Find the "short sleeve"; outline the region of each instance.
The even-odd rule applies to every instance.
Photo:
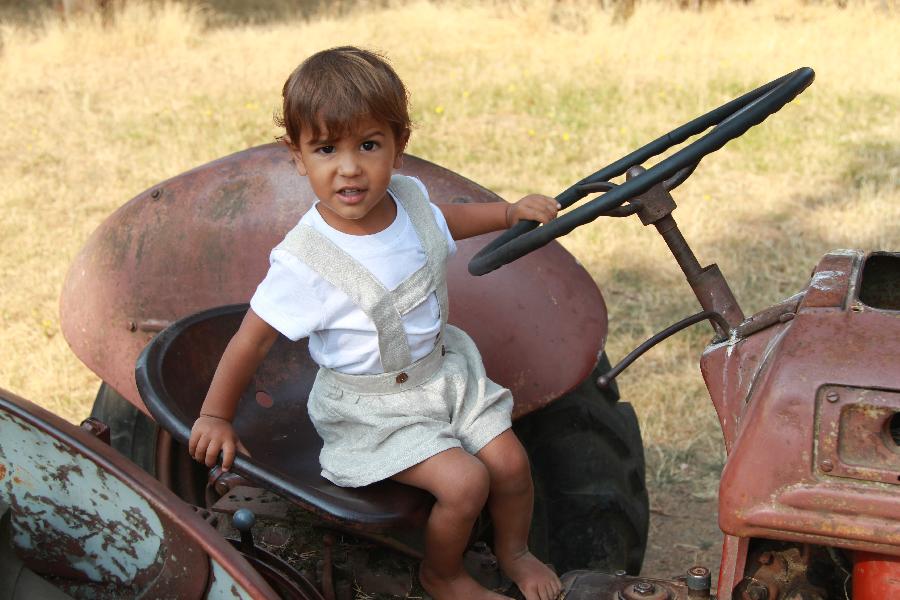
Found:
[[[422,182],[417,177],[409,177],[409,179],[416,183],[428,201],[431,208],[435,216],[436,221],[440,229],[444,233],[449,245],[449,256],[455,256],[457,249],[456,241],[452,237],[447,223],[441,210],[435,204],[431,202],[430,197],[426,188]]]
[[[295,341],[323,327],[323,303],[320,298],[321,286],[323,282],[314,271],[286,251],[275,248],[270,255],[270,267],[264,280],[260,283],[250,301],[251,308],[262,319],[286,337]]]

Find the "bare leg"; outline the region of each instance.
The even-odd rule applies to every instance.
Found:
[[[494,548],[501,568],[517,585],[527,600],[554,600],[561,590],[561,583],[556,574],[529,551],[527,544],[533,509],[533,487],[527,454],[512,430],[506,430],[477,453],[476,457],[484,463],[490,475],[490,489],[488,505],[495,531]]]
[[[498,600],[505,597],[485,589],[465,572],[462,561],[464,552],[476,519],[484,506],[489,490],[489,477],[487,469],[478,459],[458,448],[453,448],[440,453],[392,477],[394,480],[429,491],[437,499],[426,524],[425,541],[425,555],[420,570],[420,581],[427,592],[436,600]]]

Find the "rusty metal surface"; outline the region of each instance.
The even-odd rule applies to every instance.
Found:
[[[749,548],[749,538],[740,538],[725,534],[723,542],[722,553],[717,584],[716,599],[721,600],[732,600],[733,589],[741,582],[746,567]]]
[[[736,329],[736,337],[741,338],[745,338],[750,336],[777,323],[783,323],[792,319],[795,315],[800,302],[803,298],[805,292],[800,292],[788,298],[745,319]]]
[[[290,510],[293,506],[290,502],[271,492],[257,487],[239,486],[230,490],[211,507],[212,512],[230,515],[242,508],[249,509],[260,519],[278,520],[283,521],[287,520]]]
[[[120,208],[95,231],[70,268],[61,297],[61,323],[64,336],[82,362],[136,406],[143,407],[134,383],[133,366],[141,349],[164,325],[205,308],[247,301],[267,270],[269,250],[282,238],[314,200],[308,184],[294,170],[288,153],[281,145],[271,144],[252,148],[212,162],[150,188]],[[516,398],[516,415],[524,414],[571,389],[590,372],[606,337],[606,312],[602,297],[588,273],[556,242],[496,274],[480,278],[469,277],[464,265],[491,236],[464,241],[449,268],[451,321],[469,332],[482,350],[489,375],[512,388]],[[454,173],[416,157],[406,156],[403,172],[423,179],[435,202],[496,201],[498,196]]]
[[[128,596],[198,598],[206,594],[210,568],[226,574],[231,583],[220,597],[247,598],[275,598],[274,593],[248,565],[194,512],[150,477],[86,431],[79,429],[25,400],[0,389],[0,499],[10,505],[14,547],[34,572],[67,580],[70,590],[82,586],[97,593],[97,584],[114,597]]]
[[[494,234],[458,243],[458,252],[448,267],[450,294],[450,322],[460,327],[472,337],[481,353],[488,376],[512,390],[515,403],[512,418],[518,418],[541,407],[577,386],[595,367],[598,355],[605,345],[607,330],[607,310],[602,295],[582,266],[559,244],[553,243],[498,270],[480,277],[469,276],[466,266],[472,257]]]
[[[895,400],[900,392],[900,311],[869,308],[857,301],[856,293],[865,255],[855,251],[836,251],[824,257],[814,271],[795,317],[743,339],[735,338],[708,348],[700,364],[722,425],[729,454],[720,485],[720,526],[726,533],[740,538],[755,537],[828,545],[900,556],[900,451],[886,434],[877,440],[873,429],[877,423],[884,427],[889,409],[896,411]],[[840,410],[829,408],[828,392],[854,389]],[[866,445],[884,444],[883,451]]]
[[[722,429],[726,452],[730,454],[740,427],[745,417],[746,402],[754,382],[762,380],[763,372],[771,366],[770,358],[776,351],[783,337],[786,326],[782,323],[768,328],[746,338],[733,338],[727,341],[711,345],[705,351],[701,359],[701,369]]]
[[[714,263],[703,268],[697,276],[688,281],[701,306],[706,310],[718,312],[734,328],[744,320],[744,314],[718,266]],[[722,331],[717,327],[718,333],[727,333],[727,331]]]
[[[637,213],[644,226],[653,224],[662,237],[685,276],[700,304],[704,310],[716,312],[724,317],[731,327],[735,327],[744,320],[744,315],[728,284],[715,263],[702,268],[671,214],[677,206],[666,186],[667,182],[661,182],[631,201],[640,204],[640,209]],[[627,177],[631,179],[647,171],[643,167],[635,166],[628,170]],[[717,333],[724,334],[728,331],[714,323]],[[696,163],[690,170],[696,167]]]
[[[300,572],[273,554],[253,544],[252,536],[248,536],[249,549],[243,540],[227,539],[233,548],[242,555],[276,592],[277,596],[281,600],[324,600],[317,587]]]
[[[874,389],[839,386],[823,386],[818,393],[816,409],[816,444],[815,463],[820,471],[835,477],[843,477],[900,486],[900,448],[890,435],[888,425],[893,415],[900,413],[900,393]]]
[[[563,592],[562,597],[566,600],[596,600],[600,599],[621,600],[687,600],[689,596],[687,585],[683,580],[667,580],[617,575],[588,571],[571,571],[562,576]]]
[[[94,417],[88,417],[87,419],[83,420],[80,426],[83,429],[87,431],[108,445],[111,443],[111,435],[109,427],[104,423]]]

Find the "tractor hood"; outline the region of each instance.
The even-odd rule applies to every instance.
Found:
[[[720,483],[720,527],[725,533],[742,538],[754,537],[808,543],[900,556],[900,362],[900,253],[844,251],[829,252],[820,262],[803,292],[747,321],[764,317],[770,325],[746,337],[710,345],[700,363],[724,432],[728,457]]]
[[[71,266],[61,295],[61,324],[64,337],[81,361],[132,403],[145,411],[134,381],[134,365],[141,350],[154,335],[179,318],[216,306],[247,302],[267,271],[269,253],[315,201],[307,180],[296,173],[286,148],[275,143],[244,150],[194,169],[148,189],[118,209],[92,235]],[[605,303],[591,276],[556,242],[500,270],[479,278],[470,276],[465,268],[470,258],[497,234],[460,241],[458,253],[449,264],[450,322],[470,333],[481,351],[489,376],[512,390],[516,401],[515,416],[526,414],[571,390],[591,372],[606,340],[607,318]],[[450,171],[413,156],[405,156],[402,173],[422,179],[436,203],[501,201],[497,195]]]

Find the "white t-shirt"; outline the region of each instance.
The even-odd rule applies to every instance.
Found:
[[[350,374],[370,374],[383,372],[375,326],[368,316],[341,291],[337,289],[288,251],[276,246],[270,254],[270,269],[251,299],[251,307],[258,316],[292,341],[309,336],[309,350],[312,358],[319,365]],[[303,215],[297,226],[308,225],[324,235],[366,268],[387,290],[393,290],[426,262],[426,255],[407,213],[398,201],[396,218],[386,229],[371,235],[351,235],[336,230],[326,223],[314,206]],[[427,300],[401,317],[413,360],[417,360],[431,352],[440,329],[440,309],[436,296],[433,292]],[[430,204],[440,229],[447,236],[451,256],[457,251],[442,213],[434,204]],[[427,198],[427,192],[419,179],[409,178],[417,183]]]

